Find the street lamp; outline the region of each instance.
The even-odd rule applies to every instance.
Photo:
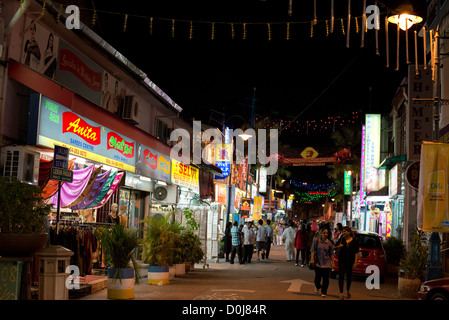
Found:
[[[402,5],[398,7],[395,14],[387,18],[390,23],[398,24],[400,28],[404,31],[408,30],[413,24],[415,24],[419,23],[423,21],[423,18],[419,16],[414,14],[412,5],[407,3]]]

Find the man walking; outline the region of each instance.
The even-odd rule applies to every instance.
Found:
[[[267,238],[265,246],[266,255],[266,259],[269,259],[269,256],[271,245],[273,242],[273,229],[271,226],[271,220],[268,219],[267,221],[267,225],[265,226],[267,233]]]
[[[241,243],[241,235],[238,226],[238,222],[234,221],[232,229],[231,227],[232,245],[232,249],[231,253],[230,264],[234,264],[234,261],[236,253],[237,253],[239,261],[240,264],[244,264],[243,261]]]
[[[263,220],[261,219],[257,221],[259,225],[257,228],[257,235],[256,239],[257,253],[258,261],[260,261],[260,254],[264,260],[265,256],[265,245],[267,237],[267,231],[265,227],[263,225]]]
[[[255,229],[253,226],[253,221],[248,221],[243,228],[244,240],[244,255],[243,262],[246,263],[251,263],[252,255],[254,250],[255,234]]]

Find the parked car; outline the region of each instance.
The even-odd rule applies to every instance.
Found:
[[[368,266],[373,265],[378,266],[380,273],[380,282],[384,284],[387,265],[385,251],[382,242],[382,238],[378,234],[370,232],[358,232],[354,234],[356,238],[359,243],[359,256],[357,266],[353,270],[353,275],[364,275],[368,276],[372,272],[366,273]],[[334,253],[331,274],[331,278],[335,279],[339,271],[338,266],[338,255]]]
[[[449,300],[449,278],[442,278],[440,279],[430,280],[425,282],[422,284],[418,293],[418,300]]]

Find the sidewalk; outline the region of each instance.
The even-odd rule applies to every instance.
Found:
[[[135,287],[135,300],[282,300],[324,300],[321,296],[315,294],[313,285],[315,273],[306,266],[302,268],[293,262],[286,262],[284,246],[272,246],[269,260],[257,261],[257,253],[253,255],[252,263],[240,265],[236,259],[236,264],[231,264],[220,258],[218,264],[215,260],[209,260],[205,263],[195,264],[195,270],[188,273],[182,277],[176,277],[167,285],[147,285],[147,268],[142,268],[140,273],[143,277]],[[354,277],[351,288],[352,296],[351,300],[398,300],[397,289],[397,279],[387,278],[384,284],[380,284],[380,289],[366,289],[365,279],[361,277]],[[331,279],[326,300],[338,300],[339,293],[338,288],[338,279]],[[106,287],[76,300],[107,300],[107,292]]]

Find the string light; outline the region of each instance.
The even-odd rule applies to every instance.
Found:
[[[153,33],[153,17],[150,17],[150,23],[149,25],[150,35],[154,34]]]
[[[43,2],[43,3],[41,15],[42,17],[45,13],[46,9],[46,1]]]
[[[290,40],[290,23],[287,23],[286,39],[286,40]]]
[[[96,24],[97,18],[97,13],[95,9],[92,17],[92,26],[93,28]]]
[[[175,36],[175,21],[173,18],[172,22],[171,31],[171,37],[174,38]]]
[[[268,41],[271,41],[272,40],[271,33],[271,24],[269,23],[267,24],[268,32]]]
[[[123,32],[126,32],[127,26],[127,24],[128,14],[125,14],[125,16],[123,28]]]
[[[59,6],[58,16],[57,14],[56,22],[60,22],[60,17],[62,13],[63,9],[63,5],[61,3]]]
[[[243,23],[243,39],[246,40],[247,39],[246,24],[247,23]]]
[[[193,37],[193,23],[191,20],[190,23],[189,37],[190,41]]]
[[[215,24],[216,23],[212,22],[211,27],[211,40],[214,40],[215,36]]]

